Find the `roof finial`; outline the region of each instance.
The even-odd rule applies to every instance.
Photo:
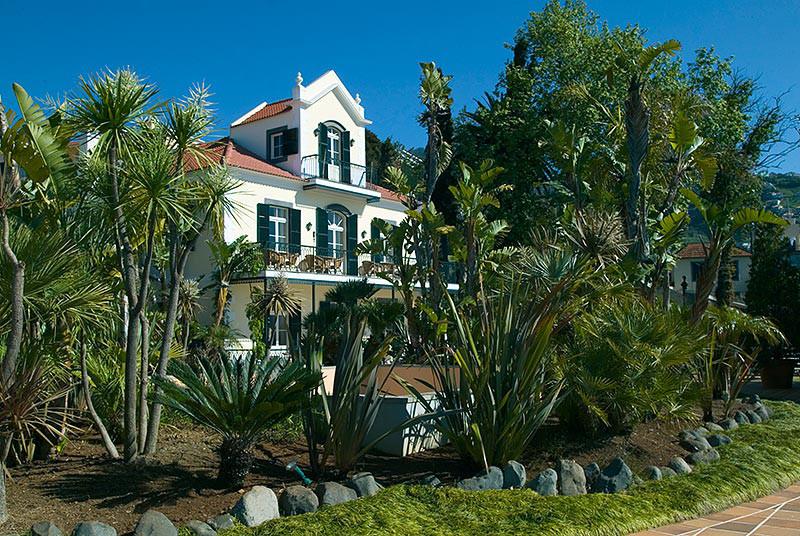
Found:
[[[302,85],[303,79],[301,72],[298,71],[296,78],[296,82],[297,86],[298,86]]]
[[[355,100],[356,103],[359,104],[361,103],[361,98],[359,93],[356,93]]]

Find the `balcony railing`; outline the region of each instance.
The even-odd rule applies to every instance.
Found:
[[[306,179],[316,179],[320,178],[345,184],[350,184],[361,187],[367,188],[367,183],[373,182],[372,169],[368,167],[348,162],[336,161],[330,161],[327,154],[322,156],[315,154],[303,157],[301,161],[301,176]]]
[[[265,269],[286,272],[356,276],[361,277],[390,277],[398,272],[398,258],[385,254],[355,253],[342,248],[319,247],[282,243],[268,245],[264,252]],[[459,264],[450,262],[442,262],[442,274],[447,283],[457,283],[460,272]],[[413,257],[403,257],[401,262],[414,264]]]

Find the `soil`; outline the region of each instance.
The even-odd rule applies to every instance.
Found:
[[[46,462],[11,469],[7,487],[10,522],[2,527],[2,534],[22,534],[35,522],[49,520],[68,532],[80,521],[97,520],[113,525],[121,534],[132,531],[140,515],[148,509],[157,509],[178,524],[194,519],[203,520],[228,510],[235,504],[243,490],[221,490],[216,485],[217,458],[214,450],[218,440],[203,429],[184,424],[165,427],[158,455],[128,465],[108,459],[97,437],[89,436],[70,442],[56,458]],[[622,456],[635,472],[649,465],[665,465],[672,456],[685,454],[677,444],[676,432],[698,423],[654,421],[637,425],[629,435],[603,438],[569,437],[553,424],[547,424],[540,432],[534,448],[522,458],[530,474],[550,466],[559,458],[571,458],[582,464],[597,462],[602,466],[616,456]],[[459,459],[452,448],[444,447],[403,458],[378,455],[368,455],[358,469],[372,472],[380,483],[387,485],[415,481],[432,472],[447,484],[476,472]],[[295,460],[303,467],[308,467],[307,449],[301,437],[290,441],[265,442],[256,448],[256,460],[245,486],[264,485],[276,490],[298,483],[298,478],[284,469],[287,463]]]

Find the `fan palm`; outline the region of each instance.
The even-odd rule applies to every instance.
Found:
[[[288,416],[302,409],[308,400],[309,393],[319,385],[322,374],[305,369],[298,361],[281,369],[281,360],[259,360],[252,354],[248,359],[235,360],[229,359],[213,363],[205,357],[200,358],[197,370],[181,361],[173,363],[175,380],[158,377],[154,379],[161,389],[158,397],[162,403],[220,435],[222,440],[218,450],[220,461],[218,477],[222,484],[237,487],[241,486],[253,463],[252,448],[272,426]]]

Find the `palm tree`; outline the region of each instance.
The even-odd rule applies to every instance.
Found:
[[[215,318],[215,326],[220,326],[223,320],[228,298],[230,282],[235,273],[254,271],[263,255],[261,248],[258,244],[249,242],[246,236],[242,236],[230,243],[220,240],[213,239],[208,241],[209,250],[215,265],[213,277],[217,286],[217,292]]]
[[[184,351],[188,351],[190,324],[201,307],[200,298],[202,292],[198,279],[182,279],[179,296],[179,315],[182,321],[183,335],[183,345]]]

